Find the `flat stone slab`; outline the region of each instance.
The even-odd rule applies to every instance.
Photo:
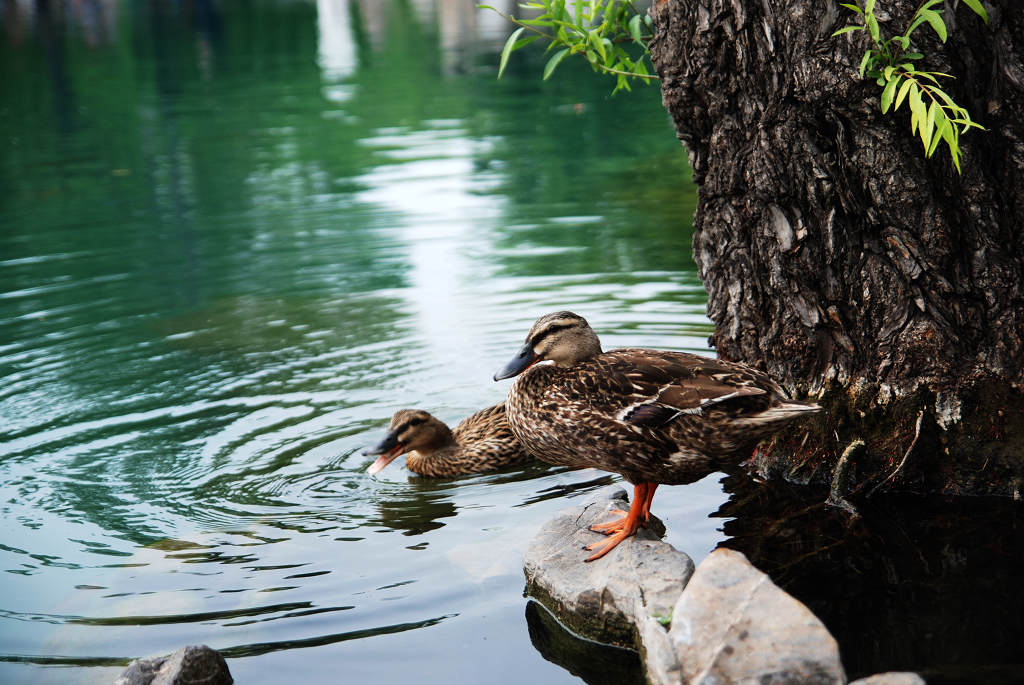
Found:
[[[528,547],[524,557],[527,593],[542,603],[567,627],[583,636],[607,643],[636,648],[641,619],[658,616],[667,617],[694,570],[693,562],[686,554],[661,541],[651,530],[643,529],[595,562],[584,562],[591,553],[581,549],[586,545],[603,539],[604,535],[587,530],[590,525],[605,522],[615,517],[610,511],[615,508],[629,510],[625,490],[618,489],[610,494],[606,491],[578,506],[560,512],[540,529]],[[661,522],[652,522],[654,528]]]

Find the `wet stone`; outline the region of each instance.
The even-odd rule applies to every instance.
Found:
[[[610,644],[636,648],[645,622],[652,621],[664,632],[656,617],[669,617],[673,606],[693,572],[694,566],[689,556],[660,541],[652,530],[642,529],[633,537],[623,542],[601,559],[588,563],[584,561],[591,553],[582,549],[585,545],[604,539],[603,535],[590,531],[588,526],[614,519],[611,509],[629,510],[625,490],[617,489],[609,494],[607,490],[581,505],[561,512],[543,526],[529,545],[524,556],[524,570],[527,582],[527,593],[542,603],[566,626],[583,636]],[[652,528],[658,529],[660,523],[652,518]]]
[[[224,658],[216,651],[205,645],[191,645],[182,648],[167,656],[148,659],[138,659],[132,662],[122,674],[114,681],[114,685],[229,685],[234,682]]]

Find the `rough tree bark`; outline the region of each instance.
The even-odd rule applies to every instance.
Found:
[[[831,0],[656,0],[651,12],[656,27],[651,49],[665,105],[688,152],[700,188],[693,248],[709,297],[708,312],[717,327],[711,341],[721,356],[763,367],[794,390],[820,396],[829,411],[819,424],[763,449],[757,459],[761,470],[799,480],[834,480],[863,495],[876,487],[1020,495],[1024,470],[1024,101],[1024,15],[1013,0],[986,2],[988,25],[967,8],[946,0],[944,17],[951,33],[944,46],[926,26],[913,34],[926,68],[958,75],[943,86],[988,132],[971,131],[961,137],[963,175],[959,176],[942,147],[929,161],[909,129],[909,111],[881,115],[878,86],[856,74],[868,40],[864,31],[833,38],[831,32],[853,21],[854,15]],[[883,33],[903,32],[918,0],[880,0]]]

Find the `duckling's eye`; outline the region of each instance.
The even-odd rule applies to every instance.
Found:
[[[425,422],[426,418],[418,417],[409,420],[407,424],[410,427],[419,425]]]

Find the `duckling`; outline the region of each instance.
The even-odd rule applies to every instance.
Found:
[[[400,455],[407,454],[406,464],[411,471],[427,477],[446,478],[495,470],[505,466],[526,461],[531,458],[509,429],[504,402],[474,413],[459,423],[453,431],[446,424],[425,411],[416,409],[401,409],[393,415],[387,436],[375,447],[364,451],[363,455],[381,455],[367,470],[371,475],[377,473]]]
[[[594,552],[586,561],[601,558],[648,521],[654,492],[660,484],[687,484],[748,457],[757,443],[793,420],[821,410],[818,405],[790,400],[773,378],[745,365],[681,352],[631,348],[603,352],[598,336],[583,317],[565,310],[542,316],[532,327],[517,355],[493,377],[497,380],[518,376],[506,399],[509,427],[525,448],[542,461],[575,468],[590,467],[618,473],[635,486],[630,512],[616,511],[620,518],[590,528],[610,537],[585,547]]]

